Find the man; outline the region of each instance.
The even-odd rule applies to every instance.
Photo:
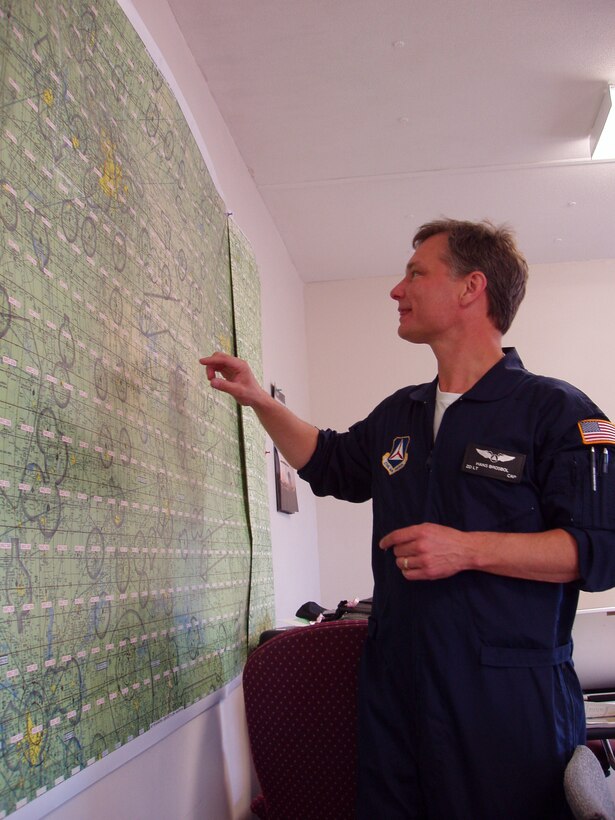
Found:
[[[615,586],[615,449],[615,428],[586,396],[569,384],[528,373],[513,349],[502,350],[501,342],[525,293],[527,266],[508,231],[491,226],[443,219],[423,226],[416,235],[404,279],[390,292],[399,309],[399,336],[411,342],[431,345],[439,370],[433,383],[400,389],[345,434],[316,430],[276,402],[257,384],[245,363],[219,353],[203,359],[211,385],[253,408],[279,449],[319,495],[330,494],[349,501],[373,500],[373,611],[361,669],[358,816],[364,820],[410,818],[481,820],[524,820],[570,817],[563,792],[563,771],[576,745],[585,741],[583,698],[571,659],[571,630],[580,589],[597,590]]]

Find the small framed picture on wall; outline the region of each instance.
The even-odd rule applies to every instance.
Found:
[[[273,449],[276,490],[276,496],[277,510],[282,513],[291,514],[298,511],[298,503],[297,499],[295,471],[286,461],[275,445]],[[272,384],[271,389],[271,394],[275,399],[285,405],[286,403],[285,396],[281,389]]]

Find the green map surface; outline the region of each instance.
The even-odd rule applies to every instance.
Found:
[[[264,431],[251,408],[240,408],[240,420],[244,450],[244,481],[252,546],[250,580],[249,644],[252,649],[257,645],[261,632],[273,625],[273,575],[265,456],[266,440]],[[235,320],[235,353],[248,362],[259,383],[263,383],[260,343],[261,336],[260,313],[260,282],[255,258],[247,240],[231,218],[229,222],[229,239],[232,275],[233,309]]]
[[[216,349],[240,352],[260,372],[259,277],[250,247],[228,217],[177,102],[115,0],[93,2],[0,0],[0,818],[149,729],[152,724],[219,688],[240,673],[250,641],[272,622],[273,592],[263,436],[251,414],[240,415],[232,399],[209,389],[198,357]]]

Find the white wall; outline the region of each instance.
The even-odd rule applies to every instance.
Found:
[[[109,761],[101,761],[12,815],[18,820],[42,817],[97,820],[164,820],[233,820],[250,816],[249,804],[254,785],[245,728],[241,687],[236,688],[211,709],[201,712],[164,739],[89,786],[95,771]],[[273,381],[284,390],[288,405],[304,416],[309,417],[303,286],[210,93],[189,52],[165,0],[119,0],[181,101],[186,103],[198,127],[226,205],[253,246],[261,276],[262,295],[263,363],[265,386]],[[272,456],[268,459],[276,612],[278,622],[286,621],[307,600],[320,600],[315,503],[307,486],[298,482],[299,513],[290,517],[276,512]],[[59,791],[67,802],[56,810]],[[131,749],[130,743],[115,755]]]
[[[314,424],[342,430],[366,415],[382,398],[401,386],[431,380],[435,375],[435,360],[428,348],[401,341],[396,333],[398,316],[389,292],[401,276],[407,260],[400,260],[400,276],[310,284],[306,286],[306,307],[309,359],[309,382]],[[613,337],[612,303],[615,296],[615,260],[536,266],[531,269],[527,296],[504,343],[516,346],[528,370],[563,378],[584,390],[611,418],[615,418],[615,379],[612,375]],[[330,499],[317,500],[322,598],[329,606],[344,598],[370,596],[372,586],[370,564],[371,512],[370,504],[350,505]],[[606,593],[582,594],[582,607],[615,605],[615,589]]]

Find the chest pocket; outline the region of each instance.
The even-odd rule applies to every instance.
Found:
[[[461,508],[459,512],[461,518],[459,529],[501,532],[534,532],[544,530],[544,522],[539,498],[535,488],[530,482],[510,483],[501,481],[481,475],[474,475],[464,472],[460,481],[460,490]]]

